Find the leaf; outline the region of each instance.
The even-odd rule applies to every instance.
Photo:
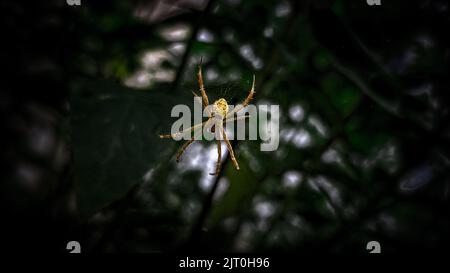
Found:
[[[123,196],[135,185],[141,181],[144,174],[160,160],[162,155],[171,153],[163,150],[169,146],[164,146],[158,135],[161,131],[161,126],[169,122],[171,105],[175,104],[168,94],[161,92],[146,93],[129,89],[114,83],[102,81],[85,82],[73,89],[72,103],[74,163],[78,205],[79,212],[83,216],[88,216]]]
[[[377,130],[378,128],[377,124],[371,123],[368,119],[364,120],[358,117],[355,117],[346,124],[345,130],[347,135],[348,141],[355,150],[367,155],[374,151],[375,151],[392,139],[392,137],[388,134],[380,130]]]

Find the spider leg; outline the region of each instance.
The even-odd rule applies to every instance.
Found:
[[[203,134],[203,127],[202,130],[198,131],[194,131],[194,136],[189,140],[185,142],[179,150],[176,155],[176,161],[177,163],[180,161],[181,157],[185,151],[188,147],[190,145],[196,140],[199,139],[196,137]],[[206,121],[202,123],[196,125],[180,132],[180,133],[184,133],[186,131],[192,131],[192,130],[201,126],[203,126],[203,124],[207,124],[212,122],[213,121],[211,118]]]
[[[201,103],[202,103],[202,104],[205,108],[205,112],[209,118],[210,116],[211,118],[211,111],[208,107],[207,109],[207,105],[204,104],[203,99]],[[196,92],[192,91],[191,91],[194,96],[195,97],[199,97],[201,98],[201,96],[199,96]]]
[[[203,127],[202,130],[198,131],[194,131],[194,136],[189,140],[185,142],[179,150],[176,155],[176,161],[177,163],[180,162],[181,157],[185,151],[188,147],[190,145],[196,140],[199,139],[196,137],[203,134]],[[200,124],[198,124],[195,126],[194,127],[203,125],[205,123],[211,122],[211,119],[209,119],[205,122]]]
[[[181,135],[189,132],[197,128],[202,126],[207,123],[210,119],[207,120],[207,121],[197,124],[191,127],[181,131],[174,134],[160,134],[159,137],[162,138],[175,138]]]
[[[179,162],[181,157],[189,145],[193,143],[194,141],[194,139],[190,139],[192,140],[189,140],[183,144],[183,145],[179,150],[176,155],[176,160],[177,164]]]
[[[247,106],[248,106],[249,102],[252,100],[255,93],[254,88],[255,90],[255,75],[253,75],[253,79],[252,88],[251,88],[247,97],[242,104],[243,105],[239,105],[236,107],[226,115],[226,118],[228,118],[234,115],[234,113],[235,113],[241,110]]]
[[[204,107],[207,107],[209,104],[209,102],[207,94],[206,94],[203,82],[202,71],[201,67],[202,63],[202,59],[201,58],[200,63],[198,66],[198,70],[197,77],[200,89],[201,94]]]
[[[215,175],[216,177],[219,173],[221,168],[221,142],[222,141],[218,140],[217,141],[218,157],[216,165],[215,173],[210,173],[210,175]]]
[[[231,143],[229,141],[225,131],[223,127],[221,128],[225,143],[226,143],[228,150],[230,154],[231,159],[233,163],[233,164],[238,171],[239,169],[239,165],[234,155],[234,152]]]

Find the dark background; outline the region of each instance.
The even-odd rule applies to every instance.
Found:
[[[366,253],[366,243],[373,240],[380,241],[383,252],[398,253],[435,251],[449,244],[449,144],[450,134],[448,100],[450,51],[449,44],[450,11],[447,1],[382,1],[382,6],[370,6],[364,1],[244,1],[234,0],[81,1],[81,6],[68,6],[65,1],[1,2],[0,19],[3,34],[1,55],[2,69],[0,103],[2,159],[0,240],[3,250],[24,252],[32,246],[42,252],[64,252],[68,241],[79,240],[83,252],[174,252],[178,251],[225,252],[289,252]],[[259,141],[233,142],[241,170],[236,172],[225,154],[223,170],[217,178],[210,176],[216,159],[214,143],[199,142],[189,147],[181,163],[176,164],[173,157],[181,143],[170,140],[160,140],[157,134],[169,132],[171,107],[181,103],[192,105],[192,90],[198,89],[194,74],[202,57],[206,89],[212,101],[222,96],[232,103],[242,100],[250,89],[252,73],[257,75],[255,104],[280,104],[280,148],[274,152],[260,152]]]

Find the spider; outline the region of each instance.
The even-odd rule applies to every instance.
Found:
[[[212,124],[211,132],[215,132],[222,136],[225,142],[233,164],[236,170],[239,170],[239,165],[235,157],[233,149],[231,144],[224,129],[223,124],[224,123],[232,122],[249,116],[246,116],[234,118],[234,114],[247,107],[250,101],[252,100],[255,93],[255,75],[253,75],[253,81],[252,86],[247,97],[242,104],[235,107],[232,111],[228,112],[228,103],[224,98],[220,98],[214,102],[211,108],[212,110],[207,112],[209,119],[204,122],[193,126],[175,134],[168,134],[158,135],[162,138],[174,138],[182,134],[191,133],[194,129]],[[197,78],[201,94],[202,105],[205,107],[210,106],[208,97],[204,88],[201,64],[202,66],[202,60],[198,66]],[[218,157],[214,173],[210,173],[210,175],[218,175],[221,168],[221,142],[222,137],[216,137]],[[179,150],[176,155],[176,162],[178,163],[181,157],[189,145],[193,143],[195,139],[192,137],[191,139],[186,141]],[[192,92],[195,97],[200,97],[194,92]]]

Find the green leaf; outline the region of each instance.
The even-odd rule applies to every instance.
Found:
[[[348,116],[357,106],[360,100],[361,94],[356,89],[351,87],[346,87],[348,88],[341,89],[338,95],[334,97],[333,98],[333,102],[342,115],[344,117]]]
[[[315,55],[313,60],[315,67],[319,70],[325,70],[330,64],[330,58],[327,51],[321,51]]]
[[[145,173],[157,163],[165,155],[171,152],[163,150],[169,147],[157,136],[161,131],[161,127],[168,128],[171,107],[174,103],[170,96],[162,92],[155,92],[147,93],[126,88],[118,84],[104,81],[85,82],[73,89],[72,103],[74,162],[78,207],[81,216],[88,216],[125,195],[135,184],[140,182]]]
[[[369,122],[360,118],[354,118],[349,121],[345,128],[348,140],[350,144],[353,148],[362,153],[368,155],[375,150],[379,148],[384,144],[388,142],[391,138],[387,133],[380,131],[376,131],[376,125]]]

